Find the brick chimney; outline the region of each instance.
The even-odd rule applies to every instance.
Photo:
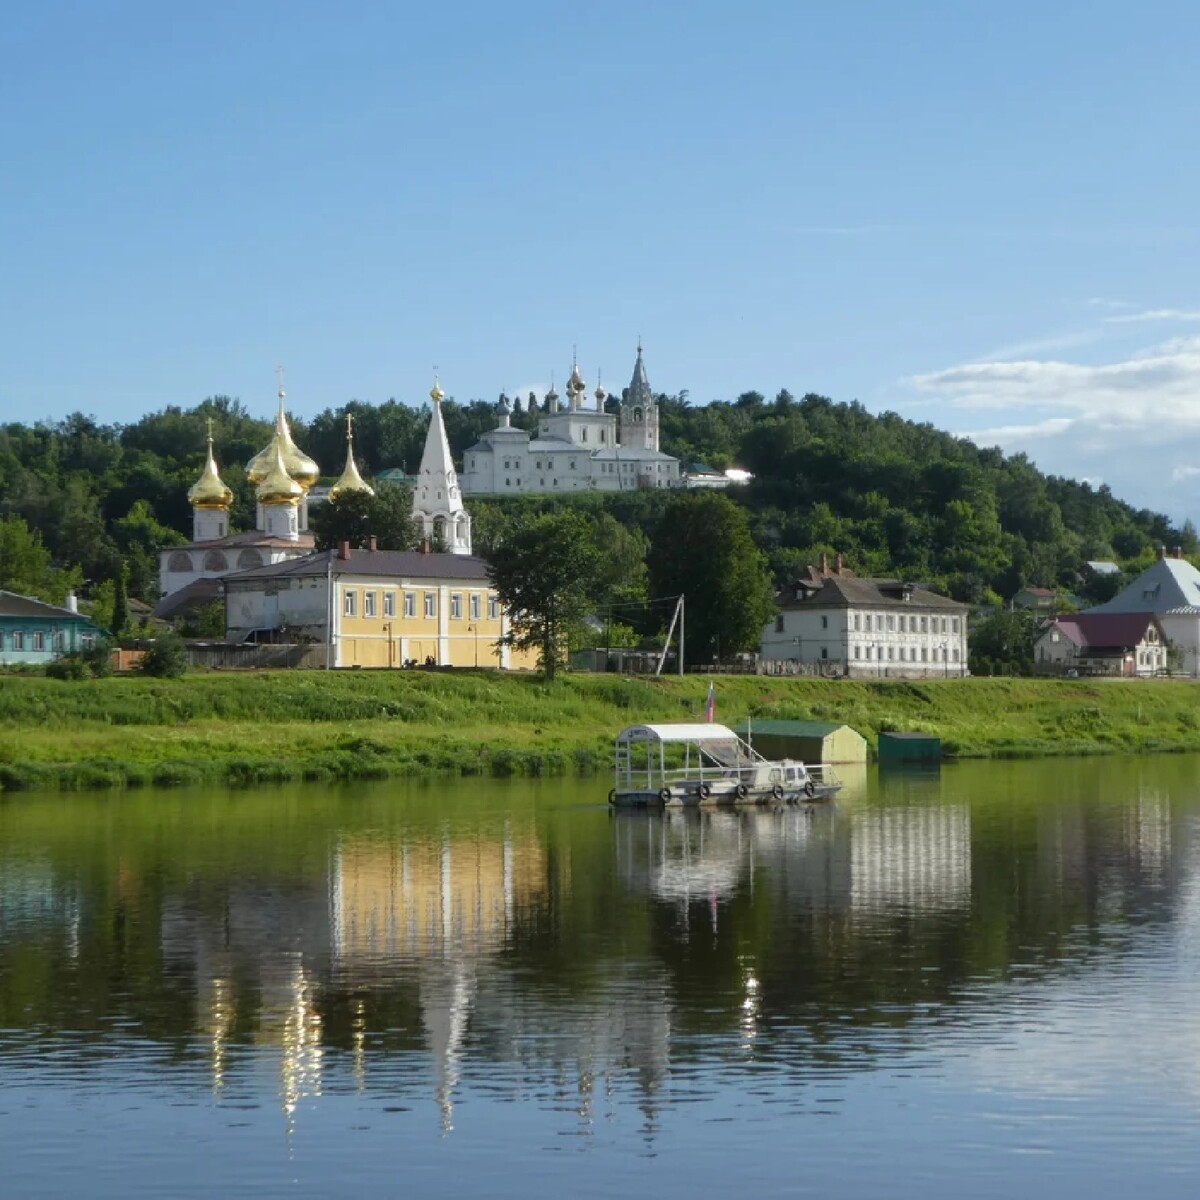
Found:
[[[337,554],[337,558],[342,561],[348,561],[351,556],[350,546],[348,540],[342,540],[338,542]]]
[[[825,575],[829,573],[828,553],[822,552],[820,556],[819,569],[821,574]]]
[[[377,545],[377,536],[372,534],[368,536],[367,545],[367,550],[372,553],[376,552],[378,548]]]
[[[835,560],[834,573],[838,575],[842,575],[844,564],[844,557],[841,553],[837,553]]]

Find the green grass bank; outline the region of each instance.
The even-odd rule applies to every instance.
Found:
[[[0,791],[339,779],[448,774],[521,775],[597,773],[609,769],[613,736],[624,724],[700,718],[709,677],[651,679],[573,674],[549,684],[535,677],[484,672],[278,672],[241,675],[197,674],[173,681],[124,676],[71,682],[14,674],[0,677]],[[717,719],[729,725],[749,717],[844,720],[873,743],[880,730],[919,730],[940,736],[948,753],[968,758],[1200,750],[1200,685],[1172,680],[1133,682],[978,679],[876,682],[717,676]]]

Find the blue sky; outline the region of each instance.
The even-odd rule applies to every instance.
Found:
[[[286,364],[290,407],[304,417],[348,399],[423,401],[436,363],[447,392],[462,401],[564,380],[575,344],[589,383],[626,384],[640,333],[653,385],[703,403],[749,389],[819,391],[1026,451],[1047,470],[1105,481],[1126,499],[1186,517],[1200,499],[1200,228],[1195,57],[1200,6],[1182,3],[746,3],[574,4],[54,3],[12,10],[0,42],[0,155],[0,420],[54,419],[80,409],[109,422],[227,392],[266,415],[272,408],[276,363]]]

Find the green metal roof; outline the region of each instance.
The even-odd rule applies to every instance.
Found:
[[[773,736],[816,737],[824,737],[843,728],[851,728],[844,723],[797,720],[755,720],[744,722],[735,729],[739,736],[744,736],[748,728],[751,733]]]

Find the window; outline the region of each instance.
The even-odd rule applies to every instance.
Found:
[[[45,634],[41,631],[35,631],[33,634],[33,643],[32,647],[34,651],[45,651]]]
[[[363,598],[363,617],[375,617],[377,613],[376,609],[377,595],[375,591],[365,591]]]
[[[821,657],[823,660],[828,659],[828,651],[827,647],[821,647]]]
[[[437,614],[437,597],[435,592],[426,592],[424,595],[424,614],[426,618],[434,618]]]
[[[56,651],[60,653],[65,650],[66,637],[64,632],[60,630],[54,634],[54,647]]]
[[[923,616],[921,619],[921,632],[928,632],[928,618]]]
[[[872,619],[871,614],[866,614],[864,617],[864,630],[869,633],[872,629]]]
[[[187,553],[180,551],[176,551],[170,555],[168,562],[168,570],[173,573],[191,573],[193,569],[192,561],[190,557]]]
[[[928,662],[928,647],[922,647],[921,654],[921,662]]]
[[[353,590],[345,590],[343,600],[343,615],[347,617],[356,617],[357,613],[357,592]]]
[[[853,618],[853,630],[856,632],[860,631],[861,627],[861,615],[856,613]]]
[[[500,607],[498,598],[495,596],[488,596],[488,618],[491,620],[498,620],[500,616]]]
[[[785,618],[783,613],[776,615],[775,628],[775,632],[780,633],[785,632],[785,626],[784,624]]]
[[[386,617],[394,617],[396,614],[396,596],[395,592],[388,591],[383,594],[383,615]]]
[[[855,645],[853,649],[853,657],[857,660],[861,659],[861,646]]]
[[[88,650],[93,648],[95,644],[95,635],[90,633],[84,633],[81,638],[81,645],[83,649]]]
[[[456,620],[462,619],[462,612],[463,610],[461,593],[453,593],[450,598],[450,618]]]
[[[888,661],[893,661],[893,647],[888,646],[887,651],[887,657]]]
[[[828,629],[828,619],[827,615],[821,615],[821,629]]]
[[[895,630],[895,618],[893,614],[888,614],[886,619],[887,629],[890,633]]]
[[[225,555],[220,550],[211,550],[205,555],[204,562],[204,570],[224,571],[228,569],[228,562]]]
[[[11,647],[13,651],[24,650],[24,640],[25,638],[24,631],[17,630],[12,632],[11,637]]]
[[[407,618],[416,618],[416,594],[412,592],[404,592],[403,615]]]
[[[482,599],[479,594],[473,593],[470,597],[470,617],[472,621],[477,621],[481,619],[482,607]]]
[[[959,625],[959,618],[952,618],[952,631],[956,634],[960,632]]]
[[[569,460],[569,469],[574,470],[576,469],[576,460]]]

